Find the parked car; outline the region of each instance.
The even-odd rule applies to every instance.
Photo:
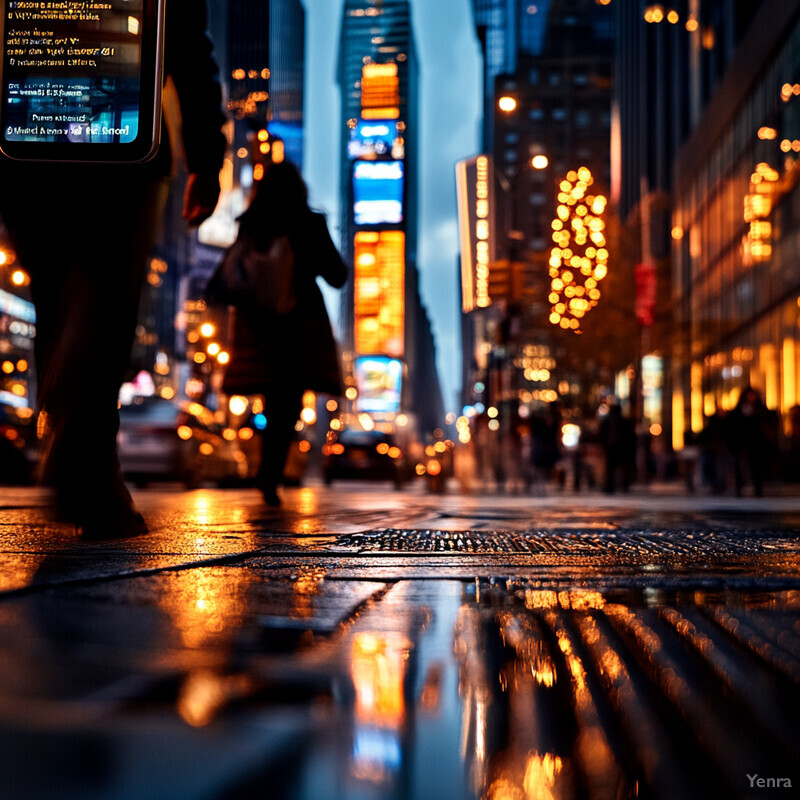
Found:
[[[153,481],[180,481],[191,489],[205,483],[220,485],[233,485],[247,477],[247,460],[235,441],[224,438],[221,426],[214,422],[212,412],[197,403],[180,404],[156,396],[136,398],[132,403],[120,407],[120,430],[118,439],[121,465],[124,476],[139,487]]]
[[[411,472],[407,456],[397,444],[391,435],[377,430],[369,431],[353,429],[346,429],[338,433],[331,432],[327,443],[323,448],[323,477],[326,485],[330,485],[334,480],[347,479],[392,481],[399,488],[411,478]]]

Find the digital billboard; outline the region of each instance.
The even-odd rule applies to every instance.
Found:
[[[371,155],[383,156],[392,153],[398,134],[396,121],[367,121],[361,120],[351,130],[348,146],[348,153],[352,159]]]
[[[354,238],[354,323],[355,347],[357,354],[372,354],[379,353],[394,357],[402,357],[404,351],[405,299],[405,234],[401,231],[385,231],[358,231]]]
[[[399,106],[400,102],[398,65],[394,63],[368,63],[362,68],[361,91],[361,114],[363,119],[397,119],[399,115]]]
[[[354,200],[354,220],[356,225],[399,224],[403,219],[404,170],[402,161],[375,161],[357,160],[354,166],[353,180]]]
[[[389,414],[398,413],[400,406],[402,383],[402,361],[385,356],[362,356],[355,359],[355,375],[358,392],[357,407],[359,411],[375,414]]]

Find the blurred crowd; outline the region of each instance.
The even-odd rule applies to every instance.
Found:
[[[767,408],[758,391],[748,386],[731,412],[718,412],[707,419],[705,428],[698,434],[686,433],[685,446],[675,452],[660,429],[637,427],[613,395],[604,399],[592,417],[577,418],[562,413],[558,403],[551,403],[542,410],[522,416],[516,408],[487,409],[473,418],[470,445],[460,449],[460,462],[455,472],[463,490],[479,489],[512,494],[540,494],[560,490],[575,491],[592,490],[612,494],[655,482],[671,482],[691,493],[725,494],[762,496],[767,483],[777,481],[800,482],[800,405],[790,410],[786,443],[781,451],[779,414]]]

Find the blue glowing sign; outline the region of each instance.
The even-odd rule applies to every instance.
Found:
[[[404,176],[403,161],[355,161],[353,183],[354,193],[354,220],[356,225],[398,224],[403,221],[403,194]]]
[[[382,156],[391,153],[397,138],[397,123],[393,121],[365,121],[361,120],[351,131],[351,138],[348,144],[348,153],[351,158],[355,158],[372,155]]]

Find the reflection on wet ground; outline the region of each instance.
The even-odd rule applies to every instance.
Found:
[[[54,784],[63,798],[189,797],[374,798],[605,798],[638,797],[696,798],[749,796],[747,774],[797,779],[800,750],[795,729],[800,697],[800,591],[747,592],[588,590],[571,586],[544,589],[527,581],[399,581],[385,584],[328,580],[323,565],[282,575],[238,567],[213,567],[136,579],[127,587],[90,586],[1,605],[0,728],[4,797],[44,797]],[[280,787],[263,796],[257,787]]]
[[[451,515],[457,526],[433,528],[431,508],[399,508],[381,515],[364,508],[335,517],[324,496],[297,499],[317,516],[287,515],[255,523],[254,515],[196,498],[163,514],[175,523],[129,544],[67,546],[64,531],[35,550],[15,541],[10,525],[3,531],[6,563],[26,585],[10,581],[0,601],[0,797],[96,800],[271,797],[289,800],[526,800],[791,797],[800,783],[800,586],[795,535],[719,528],[700,535],[620,526],[610,515],[583,529],[553,512],[551,522],[569,522],[550,533],[511,509],[476,528]],[[580,559],[603,551],[600,567]],[[642,569],[659,564],[658,580]],[[425,525],[402,528],[414,516]]]

